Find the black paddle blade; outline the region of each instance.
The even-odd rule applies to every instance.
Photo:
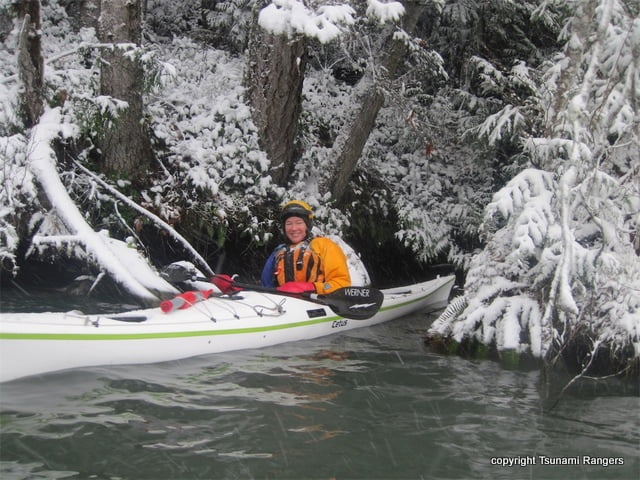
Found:
[[[319,295],[310,294],[310,297],[320,300],[330,307],[337,314],[345,318],[360,320],[368,319],[377,313],[383,303],[384,295],[380,290],[369,287],[357,287],[353,286],[339,289],[329,294]]]

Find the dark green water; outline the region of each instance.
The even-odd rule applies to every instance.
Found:
[[[640,398],[631,396],[565,396],[551,412],[544,410],[536,372],[506,371],[493,362],[476,362],[431,354],[421,346],[420,334],[434,317],[417,316],[324,339],[156,365],[83,369],[0,384],[0,478],[7,479],[337,479],[637,479],[640,475]],[[617,463],[607,466],[586,464],[584,456]],[[549,461],[576,461],[578,465],[543,465],[543,455]],[[498,465],[505,462],[517,462],[512,466]]]

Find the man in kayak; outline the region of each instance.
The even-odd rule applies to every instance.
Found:
[[[306,202],[299,200],[293,200],[284,204],[280,214],[285,238],[287,243],[278,246],[267,259],[261,277],[261,282],[264,286],[275,287],[280,291],[291,293],[313,292],[321,294],[330,293],[340,288],[350,286],[351,282],[346,256],[340,247],[330,239],[322,236],[314,237],[312,233],[312,228],[314,215],[312,209]]]

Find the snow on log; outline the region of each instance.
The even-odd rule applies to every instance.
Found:
[[[124,244],[97,232],[87,223],[75,204],[69,196],[57,173],[55,154],[50,144],[63,130],[59,108],[45,111],[39,122],[32,130],[28,148],[28,163],[30,168],[56,215],[62,222],[66,228],[112,279],[137,298],[149,304],[157,303],[159,293],[177,293],[176,289],[156,274],[135,249],[122,248]],[[48,242],[55,239],[49,238]]]

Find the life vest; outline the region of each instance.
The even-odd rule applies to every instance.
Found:
[[[301,282],[324,282],[324,276],[322,272],[320,256],[311,248],[309,240],[306,240],[295,245],[283,245],[278,248],[275,253],[275,265],[274,276],[279,286],[289,281]]]

